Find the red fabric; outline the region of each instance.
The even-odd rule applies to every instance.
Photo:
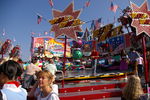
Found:
[[[94,59],[98,59],[99,57],[99,53],[98,52],[94,50],[93,52],[92,50],[91,57]]]
[[[18,86],[19,88],[20,83],[16,81],[10,81],[12,82],[8,82],[4,84],[15,84],[17,88]]]
[[[126,34],[125,37],[125,44],[126,48],[130,47],[131,45],[131,38],[130,34]]]

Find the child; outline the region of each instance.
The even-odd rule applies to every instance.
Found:
[[[19,63],[16,62],[12,60],[9,60],[5,62],[1,65],[0,66],[0,84],[2,84],[3,85],[1,90],[0,91],[1,94],[0,97],[2,100],[27,100],[27,91],[21,87],[20,83],[17,81],[16,81],[18,76],[21,76],[23,70]]]
[[[43,70],[45,71],[41,71],[37,73],[37,82],[34,86],[29,94],[29,96],[30,98],[34,96],[35,98],[36,96],[37,100],[59,100],[58,93],[58,86],[53,84],[54,80],[54,78],[55,78],[53,74],[47,70]]]

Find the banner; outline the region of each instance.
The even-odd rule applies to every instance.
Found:
[[[54,39],[55,38],[49,37],[32,37],[32,40],[31,49],[32,47],[31,52],[33,54],[37,54],[38,52],[38,47],[43,47],[44,49],[44,56],[51,57],[56,56],[63,57],[64,51],[64,43],[59,42]],[[66,55],[67,57],[71,57],[71,47],[67,45]]]
[[[117,51],[124,49],[125,47],[125,41],[124,43],[125,39],[124,41],[124,36],[123,35],[119,36],[113,37],[109,39],[109,43],[112,50],[113,51],[119,50]]]

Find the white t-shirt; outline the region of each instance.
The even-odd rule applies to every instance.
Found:
[[[60,100],[58,96],[58,85],[57,84],[53,84],[52,87],[52,92],[47,96],[43,98],[40,96],[42,95],[39,88],[36,89],[35,93],[34,94],[36,98],[37,96],[37,100]]]
[[[143,65],[143,58],[141,57],[137,58],[136,59],[136,60],[138,64]]]
[[[50,92],[48,96],[42,98],[41,95],[40,93],[37,97],[37,100],[59,100],[59,97],[58,96],[55,92],[51,92],[51,94]]]
[[[27,100],[27,91],[23,88],[20,86],[18,87],[14,84],[4,84],[3,89],[1,89],[2,96],[3,100]]]

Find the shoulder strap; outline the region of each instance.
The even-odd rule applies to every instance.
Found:
[[[3,100],[2,96],[2,92],[0,90],[0,100]]]

